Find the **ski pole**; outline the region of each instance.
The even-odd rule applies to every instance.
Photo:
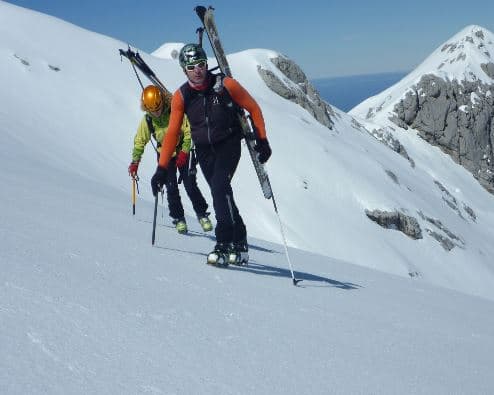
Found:
[[[138,184],[139,178],[136,173],[133,175],[132,176],[132,201],[133,211],[133,215],[135,215],[136,197],[136,191],[137,189],[137,194],[139,194],[139,186]]]
[[[164,214],[165,210],[164,201],[164,189],[162,189],[161,192],[161,203],[162,207],[161,216],[164,224],[165,219],[165,215]]]
[[[154,247],[155,242],[156,224],[157,211],[158,203],[158,194],[156,194],[155,198],[154,211],[153,220],[152,239],[152,244]]]
[[[264,169],[266,175],[264,178],[264,183],[261,183],[261,187],[263,191],[264,195],[267,199],[272,199],[273,205],[279,222],[281,234],[283,241],[284,245],[285,253],[291,274],[293,283],[296,286],[301,280],[295,278],[291,262],[288,251],[286,238],[285,236],[284,229],[275,199],[270,180],[265,169],[263,165],[259,165]],[[247,129],[250,133],[246,135],[246,140],[250,138],[251,140],[255,140],[257,133],[254,122],[249,114],[248,118],[252,127]],[[258,162],[258,153],[254,153],[253,151],[250,151],[251,155],[255,155]]]
[[[136,197],[136,181],[134,177],[132,177],[132,207],[133,215],[135,215]]]
[[[280,230],[282,237],[284,245],[285,253],[289,267],[290,273],[291,271],[292,281],[294,286],[297,286],[298,283],[302,281],[302,279],[297,279],[295,278],[293,269],[288,251],[287,243],[284,231],[284,229],[275,199],[274,194],[271,196],[275,212],[276,212],[280,227]]]

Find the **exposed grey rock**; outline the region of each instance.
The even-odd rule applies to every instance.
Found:
[[[429,217],[425,215],[419,211],[420,217],[433,225],[438,229],[442,231],[446,235],[443,235],[435,231],[425,228],[428,234],[439,242],[445,250],[450,251],[456,246],[463,248],[465,243],[462,239],[447,228],[440,220]]]
[[[451,251],[455,246],[455,245],[449,238],[445,237],[434,231],[430,229],[426,228],[426,232],[432,237],[440,243],[443,248],[447,251]]]
[[[16,54],[12,55],[19,60],[23,65],[28,66],[30,65],[29,61],[23,58],[22,58]]]
[[[368,133],[372,134],[371,135],[391,149],[396,152],[409,161],[410,165],[415,168],[415,162],[409,156],[404,146],[400,142],[400,141],[393,137],[393,136],[390,132],[380,128],[378,129],[374,129]]]
[[[388,118],[391,121],[399,127],[404,129],[407,130],[408,130],[409,126],[401,119],[395,116],[392,116]]]
[[[463,212],[473,221],[471,222],[476,222],[477,216],[473,209],[466,204],[465,202],[461,202],[461,205],[464,211],[462,212],[460,205],[457,199],[438,181],[434,179],[434,182],[439,189],[442,193],[442,199],[452,210],[456,212],[458,216],[464,220],[467,220],[463,214]]]
[[[388,212],[379,210],[364,210],[368,218],[377,223],[384,228],[398,230],[413,239],[422,239],[422,234],[420,226],[418,222],[414,217],[408,216],[400,212],[396,211],[392,212]]]
[[[438,187],[441,191],[446,200],[450,202],[450,206],[455,207],[453,208],[458,208],[458,204],[456,198],[451,194],[447,188],[442,185],[439,181],[435,180],[434,181],[434,182]]]
[[[457,47],[457,44],[455,43],[450,43],[446,44],[442,47],[441,52],[443,52],[448,51],[446,52],[450,53],[454,52]]]
[[[330,105],[322,100],[318,92],[309,81],[300,67],[289,59],[283,56],[280,56],[275,58],[271,59],[273,63],[283,74],[287,78],[281,79],[272,71],[258,66],[258,71],[268,87],[282,97],[296,103],[305,109],[319,122],[332,130],[334,123],[331,118],[336,115]]]
[[[486,74],[488,76],[493,79],[494,79],[494,63],[490,62],[488,63],[484,63],[480,65],[482,69]]]
[[[479,39],[483,40],[485,39],[484,32],[481,30],[476,30],[478,31],[474,31],[476,32],[474,33],[476,37],[481,38]]]
[[[442,192],[442,198],[445,203],[463,219],[464,219],[460,209],[459,208],[457,200],[439,181],[435,180],[434,181],[434,182]]]
[[[473,222],[476,222],[477,218],[477,216],[472,208],[465,204],[463,204],[463,207],[465,211],[469,216]]]
[[[424,75],[417,85],[413,86],[399,102],[394,107],[395,116],[390,118],[394,123],[401,127],[406,125],[418,130],[420,136],[430,143],[437,146],[472,173],[475,178],[490,192],[494,194],[494,153],[493,149],[494,131],[494,84],[486,84],[480,81],[446,81],[434,75]],[[481,66],[487,75],[494,77],[494,63],[486,63]],[[448,51],[452,46],[447,45],[441,50]]]
[[[394,173],[390,170],[385,170],[386,173],[393,181],[394,182],[399,185],[399,181],[398,178],[395,173]]]
[[[303,85],[307,82],[307,78],[302,70],[297,64],[285,57],[280,56],[272,59],[273,64],[287,77],[292,81],[297,84]]]
[[[369,132],[361,123],[356,120],[358,119],[352,118],[351,121],[352,126],[356,129],[364,133],[364,132],[367,133]]]

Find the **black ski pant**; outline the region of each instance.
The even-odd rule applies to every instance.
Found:
[[[174,157],[169,161],[168,169],[166,187],[168,205],[169,209],[169,215],[174,219],[179,219],[184,218],[184,209],[181,201],[177,178],[177,169]],[[195,212],[198,217],[204,216],[208,208],[207,202],[206,201],[198,187],[196,176],[195,174],[188,174],[188,166],[184,166],[178,169],[184,185],[185,190],[191,201]]]
[[[246,228],[235,203],[231,186],[231,182],[241,156],[241,141],[239,135],[233,135],[226,139],[212,145],[196,145],[196,153],[199,164],[207,182],[210,186],[217,225],[215,229],[216,241],[220,243],[243,242],[246,238]]]

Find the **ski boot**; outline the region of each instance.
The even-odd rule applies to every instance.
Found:
[[[231,250],[231,245],[228,243],[217,243],[215,246],[213,251],[208,254],[207,259],[207,264],[226,267],[229,263],[229,254]]]
[[[237,265],[241,266],[243,265],[247,265],[249,260],[248,247],[247,240],[242,240],[244,241],[234,243],[229,253],[228,260],[229,264]]]
[[[212,230],[213,228],[213,226],[208,216],[209,216],[209,213],[204,213],[204,215],[202,215],[198,216],[198,220],[204,232],[208,232]]]
[[[179,218],[181,219],[174,219],[173,222],[174,226],[175,224],[176,229],[179,234],[186,234],[188,231],[187,225],[185,219],[183,218]]]

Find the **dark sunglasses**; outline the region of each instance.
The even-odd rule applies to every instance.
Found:
[[[186,65],[185,67],[187,71],[192,71],[196,68],[194,67],[199,67],[201,69],[207,66],[207,62],[203,60],[203,61],[198,62],[198,63]]]

